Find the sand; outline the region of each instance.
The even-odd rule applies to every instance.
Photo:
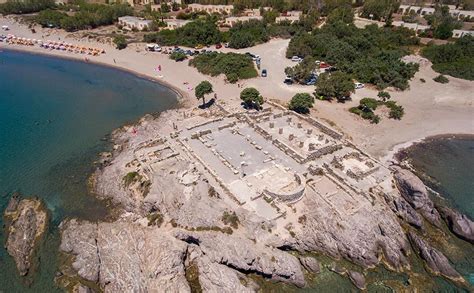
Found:
[[[432,70],[429,61],[422,60],[420,70],[410,83],[410,89],[403,92],[389,89],[392,99],[405,108],[405,115],[400,121],[389,119],[386,111],[376,110],[383,120],[378,124],[374,125],[347,111],[351,107],[356,106],[361,98],[366,97],[376,98],[378,91],[367,87],[356,91],[351,101],[344,103],[321,101],[317,100],[311,115],[326,121],[345,134],[357,144],[375,157],[389,159],[394,151],[429,136],[451,133],[462,134],[474,134],[474,82],[450,77],[449,84],[438,84],[431,79],[439,74]],[[35,35],[26,25],[18,23],[10,17],[0,17],[0,25],[9,25],[10,31],[1,34],[10,33],[22,37],[56,41],[63,40],[70,43],[105,49],[107,53],[99,56],[88,56],[89,61],[130,71],[147,78],[153,79],[175,89],[182,96],[185,106],[193,107],[201,103],[194,97],[194,88],[201,80],[207,80],[212,83],[219,101],[240,107],[239,94],[243,87],[256,87],[266,99],[271,99],[286,104],[296,92],[314,92],[314,86],[287,85],[283,83],[285,67],[295,64],[284,57],[289,40],[276,39],[261,45],[241,50],[221,49],[221,51],[250,52],[262,56],[262,69],[268,69],[268,77],[261,77],[239,82],[240,85],[226,83],[223,76],[212,77],[201,74],[194,68],[188,66],[187,61],[177,62],[169,59],[167,55],[155,52],[146,52],[144,43],[130,44],[125,50],[116,50],[113,44],[74,38],[72,34],[56,29],[44,29],[35,25]],[[44,49],[37,46],[31,47],[11,45],[1,42],[0,48],[26,51],[82,60],[87,56],[62,51]],[[161,64],[161,73],[155,69]],[[425,79],[426,83],[420,82],[421,78]]]

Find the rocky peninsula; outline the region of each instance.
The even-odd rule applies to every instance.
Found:
[[[260,286],[255,278],[302,287],[308,286],[306,274],[319,274],[320,263],[308,254],[323,254],[335,259],[345,259],[356,265],[360,271],[344,268],[338,269],[360,289],[366,288],[366,271],[381,264],[393,271],[411,273],[411,255],[419,255],[433,274],[443,276],[464,286],[468,286],[442,253],[428,244],[423,236],[430,229],[441,229],[445,218],[454,232],[468,239],[470,220],[444,212],[438,213],[423,184],[412,172],[397,166],[386,166],[361,150],[336,131],[319,121],[290,112],[271,102],[264,110],[258,112],[248,111],[222,104],[209,110],[181,109],[164,112],[157,118],[148,115],[134,125],[121,128],[113,133],[114,151],[102,155],[101,166],[93,176],[93,186],[99,197],[110,200],[118,206],[119,216],[115,221],[94,223],[75,219],[66,220],[61,225],[61,251],[72,258],[71,269],[61,271],[69,278],[86,286],[91,282],[106,292],[152,292],[158,290],[177,292],[255,292]]]

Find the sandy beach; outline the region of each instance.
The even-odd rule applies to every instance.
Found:
[[[402,92],[389,89],[392,99],[405,108],[405,115],[401,121],[389,119],[386,110],[376,111],[383,118],[379,124],[374,125],[348,112],[349,108],[357,105],[360,99],[366,97],[376,98],[378,91],[369,87],[357,90],[350,101],[344,104],[317,100],[311,114],[317,118],[322,119],[341,131],[355,143],[366,150],[375,157],[386,158],[396,150],[429,136],[451,133],[462,134],[474,134],[474,82],[450,77],[448,84],[440,84],[431,80],[438,74],[432,70],[430,62],[422,58],[416,58],[421,59],[419,71],[410,83],[410,89]],[[46,40],[61,41],[104,49],[106,53],[99,56],[88,56],[55,50],[44,49],[38,46],[9,45],[4,42],[0,42],[0,49],[20,50],[51,55],[85,61],[85,56],[92,62],[115,67],[133,72],[144,77],[156,80],[176,90],[183,98],[185,106],[192,107],[201,103],[194,96],[194,88],[201,80],[208,80],[212,83],[219,101],[240,107],[239,93],[242,89],[236,84],[225,83],[223,76],[213,77],[202,75],[195,68],[187,66],[187,61],[177,62],[169,59],[168,55],[145,51],[145,43],[133,43],[123,50],[116,50],[113,44],[94,41],[79,37],[79,33],[72,34],[61,30],[43,28],[35,26],[36,33],[32,33],[31,29],[9,17],[0,17],[0,25],[8,25],[11,30],[2,32],[22,37]],[[241,87],[256,87],[266,99],[275,100],[285,104],[298,92],[312,92],[315,87],[294,85],[290,86],[283,84],[284,68],[295,64],[284,57],[289,40],[278,39],[254,47],[240,50],[222,49],[222,51],[251,52],[262,56],[262,69],[268,69],[268,78],[259,77],[239,82]],[[161,73],[155,69],[161,65]]]

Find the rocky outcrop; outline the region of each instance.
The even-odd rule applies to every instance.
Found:
[[[398,189],[403,197],[413,208],[419,212],[432,224],[438,227],[442,226],[441,225],[439,212],[434,208],[434,204],[429,197],[426,187],[420,179],[414,174],[408,170],[398,167],[394,167],[395,170],[394,175]]]
[[[187,243],[198,245],[200,249],[209,259],[212,262],[224,265],[243,273],[255,273],[266,278],[291,283],[302,288],[305,284],[304,276],[297,258],[287,253],[277,249],[261,245],[243,237],[235,236],[231,236],[217,232],[190,232],[181,230],[175,233],[175,237]]]
[[[456,280],[462,280],[462,278],[458,272],[453,268],[444,254],[432,247],[416,234],[414,232],[410,231],[408,235],[413,248],[425,262],[427,267],[433,274],[438,275],[442,275],[451,279]]]
[[[320,271],[320,265],[318,261],[315,258],[311,257],[300,257],[299,260],[302,265],[308,272],[315,273],[319,273]]]
[[[386,206],[385,202],[380,201],[362,206],[354,212],[341,216],[333,213],[331,208],[323,201],[308,196],[305,200],[305,208],[306,222],[300,231],[296,232],[296,240],[292,243],[285,244],[299,251],[317,251],[336,258],[343,257],[363,267],[371,267],[377,265],[380,260],[380,252],[382,252],[387,263],[394,269],[400,269],[407,266],[406,252],[408,248],[408,243],[405,234],[394,213]]]
[[[79,222],[72,220],[62,224],[62,236],[61,249],[75,256],[74,267],[80,276],[91,281],[96,281],[105,292],[190,292],[189,286],[185,278],[184,261],[187,245],[171,236],[155,228],[145,227],[138,224],[126,222],[102,223],[96,224],[85,222]]]
[[[447,207],[439,207],[438,205],[437,209],[440,213],[442,217],[446,222],[450,230],[456,235],[460,238],[474,244],[474,222],[470,220],[467,216]]]
[[[364,290],[366,287],[366,282],[365,277],[362,273],[355,271],[348,271],[348,274],[349,278],[354,285],[359,289]]]
[[[38,243],[45,231],[48,219],[47,210],[39,199],[24,199],[20,200],[18,195],[14,195],[10,201],[5,212],[5,218],[7,222],[7,239],[5,247],[8,253],[13,257],[17,268],[21,276],[27,275],[32,265],[32,256],[34,255],[35,249]]]
[[[422,219],[420,216],[404,198],[400,197],[393,198],[385,193],[384,195],[387,203],[395,214],[405,222],[409,224],[418,229],[422,228],[422,223],[423,225]]]
[[[256,292],[259,287],[252,286],[246,276],[231,268],[225,265],[214,262],[200,250],[199,246],[194,244],[190,244],[188,250],[188,256],[186,259],[186,263],[187,271],[194,269],[198,275],[199,286],[203,292]],[[188,283],[193,281],[188,278]]]

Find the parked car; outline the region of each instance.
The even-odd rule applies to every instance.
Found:
[[[263,69],[261,73],[262,78],[263,77],[267,77],[267,70],[265,69]]]
[[[194,55],[196,55],[200,53],[200,51],[198,50],[194,50]]]
[[[301,62],[303,59],[301,57],[297,56],[294,56],[290,59],[294,62]]]
[[[355,82],[354,85],[355,85],[355,89],[360,89],[364,88],[364,84],[363,83]]]
[[[217,44],[216,45],[216,49],[221,49],[222,47],[223,46],[219,43]]]
[[[229,48],[229,43],[225,43],[224,46],[225,48]]]
[[[293,79],[287,76],[284,81],[285,84],[289,85],[293,84]]]
[[[199,49],[198,50],[203,48],[205,47],[201,44],[197,44],[199,45],[196,45],[195,49]]]

